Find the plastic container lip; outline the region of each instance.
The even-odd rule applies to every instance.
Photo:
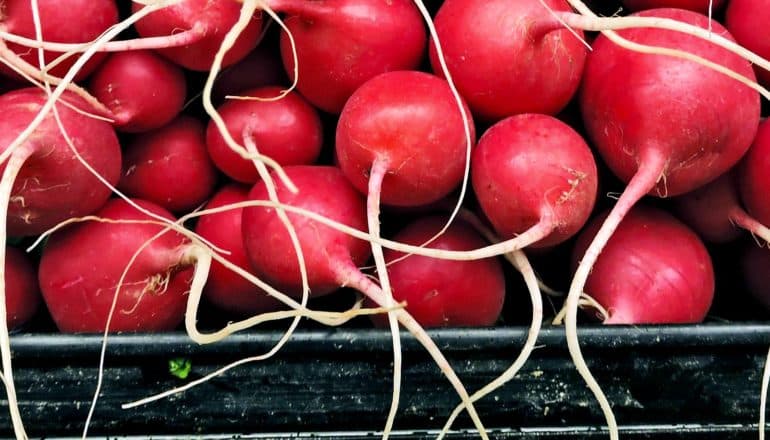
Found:
[[[770,324],[758,323],[725,324],[721,323],[694,325],[628,326],[580,326],[578,330],[581,346],[585,349],[647,348],[653,349],[674,348],[704,348],[766,346],[770,344]],[[199,345],[190,340],[184,332],[153,334],[111,334],[108,341],[108,356],[114,357],[156,356],[173,354],[206,355],[247,353],[272,348],[284,333],[273,330],[269,332],[246,332],[232,335],[216,344]],[[297,331],[282,350],[287,353],[350,353],[392,350],[391,334],[386,330],[352,329]],[[429,334],[443,351],[451,353],[518,350],[526,338],[528,329],[524,327],[505,327],[501,328],[459,328],[431,330]],[[102,334],[22,334],[11,337],[11,347],[16,358],[68,358],[98,355],[102,344]],[[564,329],[560,327],[547,327],[539,333],[538,344],[547,347],[565,347]],[[403,350],[410,352],[422,351],[420,344],[408,334],[403,333]]]

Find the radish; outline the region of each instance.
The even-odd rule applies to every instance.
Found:
[[[212,303],[231,313],[239,315],[253,314],[285,308],[282,304],[259,289],[255,285],[219,263],[215,261],[211,267],[205,287],[204,294]],[[198,234],[229,253],[225,258],[247,271],[251,271],[251,266],[243,244],[242,232],[242,209],[234,209],[206,215],[199,219],[195,229]],[[236,184],[228,184],[219,190],[206,205],[206,210],[248,200],[249,187]]]
[[[766,59],[770,59],[770,44],[763,30],[770,20],[770,3],[766,0],[729,0],[725,15],[725,25],[737,42]],[[755,66],[755,71],[760,82],[766,86],[770,86],[770,71]]]
[[[109,331],[151,331],[172,330],[182,321],[192,273],[190,265],[182,262],[181,253],[186,239],[173,231],[166,233],[141,252],[123,279],[123,271],[129,264],[134,253],[151,237],[163,229],[161,225],[150,223],[92,222],[72,225],[51,235],[42,253],[39,274],[40,285],[48,310],[61,332],[99,332],[104,330],[110,315],[114,296],[119,288],[115,312],[111,316]],[[95,216],[112,220],[151,220],[122,199],[112,199]],[[146,201],[134,200],[142,207],[158,215],[173,219],[163,208]],[[104,256],[104,243],[109,243],[109,259]]]
[[[8,235],[21,236],[38,234],[66,219],[87,214],[101,207],[109,196],[109,191],[84,167],[80,164],[63,137],[53,117],[49,115],[28,140],[12,151],[5,150],[4,156],[10,155],[10,161],[6,164],[2,191],[6,193],[8,216]],[[110,183],[116,183],[119,177],[121,160],[120,147],[114,131],[108,123],[94,119],[74,109],[89,110],[78,98],[70,94],[65,94],[62,100],[70,105],[57,105],[58,111],[77,152],[87,163]],[[0,144],[6,147],[23,131],[47,100],[46,93],[36,89],[19,89],[0,96],[0,111],[14,118],[5,117],[1,122]]]
[[[565,0],[526,0],[514,2],[499,0],[481,2],[474,0],[445,0],[436,15],[435,25],[442,47],[448,69],[460,92],[477,118],[493,121],[518,113],[539,113],[556,114],[564,108],[578,88],[587,51],[581,41],[549,13],[544,4],[556,11],[569,12],[570,8]],[[437,74],[441,71],[435,45],[430,46],[430,58],[433,69]]]
[[[5,264],[6,302],[7,321],[9,329],[19,329],[34,316],[38,309],[41,302],[41,295],[37,278],[37,265],[30,257],[20,250],[12,247],[7,247]]]
[[[593,155],[582,137],[566,124],[551,116],[536,114],[524,114],[506,118],[489,128],[480,138],[471,162],[471,173],[474,190],[481,208],[500,236],[506,239],[515,239],[519,243],[517,247],[549,247],[561,243],[574,235],[585,224],[594,206],[598,183],[597,170]]]
[[[340,115],[336,133],[336,152],[340,167],[353,185],[363,193],[369,192],[370,176],[383,173],[381,198],[383,203],[398,206],[418,206],[437,201],[451,192],[462,180],[468,141],[463,130],[464,122],[448,84],[437,76],[415,71],[401,71],[382,74],[368,81],[351,96]],[[466,121],[470,129],[470,140],[475,139],[475,132],[469,112]]]
[[[576,324],[578,300],[595,261],[625,215],[640,198],[649,193],[660,196],[683,194],[711,181],[734,165],[747,150],[757,130],[760,108],[759,97],[756,91],[713,70],[693,62],[660,55],[643,55],[620,48],[603,36],[598,36],[587,60],[579,99],[587,132],[610,169],[628,185],[585,253],[572,281],[567,299],[566,330],[570,353],[579,371],[594,392],[606,416],[612,439],[618,438],[617,426],[606,398],[583,361],[577,339]],[[648,29],[633,29],[620,32],[627,40],[652,46],[673,47],[713,61],[747,78],[754,79],[752,68],[746,61],[724,49],[698,38],[666,30]],[[671,9],[657,9],[637,13],[642,16],[673,18],[705,28],[710,23],[706,17],[690,11]],[[717,23],[712,23],[713,32],[729,37],[727,31]]]
[[[274,209],[262,208],[244,208],[242,221],[243,239],[247,255],[258,276],[282,291],[299,296],[300,276],[293,247],[290,242],[289,235],[276,215]],[[300,190],[297,194],[290,194],[288,190],[280,185],[277,189],[281,202],[289,205],[306,207],[317,213],[359,229],[366,229],[365,209],[362,197],[349,186],[342,175],[336,168],[316,166],[286,166],[285,170]],[[328,294],[346,284],[340,277],[339,259],[356,267],[363,265],[370,255],[369,244],[328,228],[319,227],[313,221],[293,222],[301,239],[302,249],[308,270],[308,274],[313,296]],[[248,200],[268,200],[266,184],[260,181],[250,190]],[[307,195],[301,188],[307,188]]]
[[[118,130],[126,132],[143,132],[158,128],[168,123],[180,113],[185,102],[186,90],[186,82],[182,69],[149,50],[141,50],[115,53],[110,55],[94,74],[90,81],[89,91],[111,111],[115,126]]]
[[[725,2],[724,0],[623,0],[623,4],[632,11],[638,11],[647,9],[662,8],[677,8],[690,10],[704,14],[707,14],[720,8]]]
[[[118,187],[129,196],[153,202],[172,212],[179,213],[190,211],[204,202],[214,190],[218,175],[206,149],[204,124],[190,116],[180,116],[169,124],[156,130],[137,136],[126,149],[122,174]]]
[[[740,235],[737,226],[749,231],[753,234],[762,238],[766,241],[770,241],[770,230],[748,214],[740,204],[738,188],[734,172],[728,172],[703,187],[676,198],[676,210],[680,218],[698,233],[705,240],[716,243],[725,243],[735,239]]]
[[[223,41],[226,34],[237,21],[241,6],[237,1],[182,0],[154,11],[137,22],[135,28],[141,37],[168,37],[166,47],[157,49],[160,54],[183,67],[197,71],[209,71],[213,60]],[[255,16],[237,39],[233,47],[224,55],[223,65],[228,66],[242,59],[257,45],[262,29],[262,20],[260,14]],[[133,11],[137,12],[147,5],[133,1]]]
[[[655,324],[698,323],[704,319],[713,300],[715,282],[712,262],[707,250],[695,233],[668,213],[654,208],[639,206],[629,211],[612,236],[596,261],[585,285],[585,292],[605,308],[610,315],[604,320],[604,324]],[[605,212],[595,218],[579,236],[572,255],[573,268],[577,267],[586,250],[609,213]]]
[[[217,109],[230,135],[241,140],[247,137],[255,143],[261,153],[272,158],[281,165],[290,165],[311,164],[316,161],[320,153],[323,139],[321,120],[314,108],[295,92],[290,92],[280,99],[274,100],[267,99],[281,95],[283,88],[276,86],[267,86],[243,91],[242,96],[260,98],[260,100],[230,100]],[[217,167],[234,180],[245,183],[255,183],[259,176],[252,161],[243,158],[230,148],[223,137],[216,122],[212,120],[208,125],[206,136],[206,143],[210,156]]]
[[[388,289],[380,287],[357,268],[369,255],[370,247],[366,242],[352,238],[349,234],[333,229],[311,219],[292,213],[287,215],[295,229],[300,242],[312,295],[321,295],[344,285],[359,290],[380,306],[389,307],[393,304]],[[367,208],[362,197],[337,168],[325,166],[289,166],[284,170],[298,188],[298,192],[292,192],[284,185],[277,185],[275,195],[283,204],[306,209],[318,215],[361,230],[367,222]],[[273,284],[292,292],[300,291],[300,272],[297,267],[295,251],[286,229],[276,216],[275,208],[251,207],[244,209],[242,223],[245,247],[255,271]],[[480,431],[485,433],[463,386],[441,353],[421,327],[407,311],[396,308],[392,313],[425,347],[455,387]],[[268,188],[264,180],[254,186],[248,196],[253,200],[268,200]],[[400,365],[398,340],[394,338],[394,370],[398,372]],[[398,373],[394,382],[394,404],[398,401]],[[393,405],[386,430],[392,425]]]
[[[761,123],[751,146],[740,166],[738,173],[741,198],[748,212],[763,224],[770,224],[770,207],[768,201],[768,191],[770,191],[770,177],[767,172],[770,168],[770,130],[770,123],[766,118]]]
[[[426,44],[426,34],[419,11],[410,0],[390,0],[386,2],[375,0],[273,0],[268,3],[275,9],[288,13],[285,24],[293,36],[299,63],[295,66],[291,40],[285,32],[281,37],[281,51],[284,65],[291,79],[295,79],[294,71],[297,67],[297,89],[314,105],[327,112],[339,113],[349,96],[366,81],[381,73],[397,70],[410,70],[418,68],[423,58]]]
[[[406,309],[423,327],[490,326],[496,323],[501,313],[505,294],[505,281],[502,268],[498,260],[492,258],[469,261],[452,261],[406,254],[395,251],[385,251],[385,256],[394,299],[406,303]],[[484,241],[473,228],[462,222],[455,222],[441,235],[427,246],[434,249],[467,250],[483,247]],[[409,224],[393,237],[396,242],[420,245],[428,241],[438,233],[447,222],[443,217],[430,216],[421,218]],[[381,315],[372,315],[373,322],[380,327],[387,325],[387,320]]]
[[[118,22],[118,9],[115,0],[72,0],[67,2],[66,7],[62,7],[61,2],[53,0],[38,0],[37,3],[42,29],[43,40],[64,43],[88,43],[100,35],[110,27]],[[2,5],[0,30],[4,34],[9,34],[34,39],[35,34],[31,1],[26,0],[6,0]],[[15,52],[22,60],[31,65],[37,65],[37,52],[9,41],[6,44],[8,50]],[[74,78],[80,80],[86,77],[96,68],[106,55],[98,54],[91,58]],[[52,68],[48,73],[55,76],[61,76],[69,70],[75,61],[71,59]],[[52,61],[62,52],[45,51],[44,58],[47,64]],[[0,56],[7,59],[9,54],[5,53]],[[9,73],[4,67],[0,72]],[[6,39],[1,34],[0,38]]]

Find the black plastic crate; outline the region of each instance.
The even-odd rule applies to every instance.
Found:
[[[390,335],[386,330],[300,330],[272,359],[240,366],[205,384],[169,398],[131,409],[121,409],[121,404],[178,386],[242,357],[264,353],[282,336],[278,331],[240,333],[215,344],[199,346],[182,333],[151,335],[116,335],[109,338],[103,390],[88,434],[94,436],[172,436],[189,435],[269,437],[375,438],[384,425],[390,402],[392,374],[392,351]],[[578,332],[589,366],[613,405],[624,438],[757,438],[761,374],[770,341],[770,324],[706,324],[697,326],[583,327]],[[562,328],[544,328],[534,353],[521,372],[507,385],[476,403],[483,421],[495,438],[607,438],[603,417],[595,400],[576,371],[568,355]],[[102,338],[98,335],[25,334],[12,337],[16,386],[28,434],[35,437],[80,436],[95,387]],[[420,345],[405,332],[402,397],[393,438],[433,438],[459,400],[449,384]],[[516,356],[527,334],[524,328],[455,329],[430,332],[471,393],[505,370]],[[193,368],[185,381],[170,373],[169,361],[179,356],[190,360]],[[478,438],[468,417],[463,414],[455,424],[452,438]],[[12,433],[6,411],[0,415],[0,431]]]

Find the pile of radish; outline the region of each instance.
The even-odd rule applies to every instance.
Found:
[[[611,439],[619,436],[611,406],[583,360],[576,329],[580,325],[700,323],[712,319],[766,319],[770,310],[770,123],[766,122],[770,82],[770,41],[762,33],[770,19],[770,0],[633,0],[583,3],[579,0],[446,0],[427,7],[419,0],[216,0],[74,1],[63,9],[52,0],[0,1],[0,161],[0,357],[15,437],[27,437],[13,381],[8,331],[98,333],[129,332],[185,331],[196,343],[209,344],[260,324],[286,331],[273,356],[298,327],[383,327],[393,337],[393,396],[384,431],[389,432],[399,411],[401,327],[422,344],[457,392],[459,406],[446,420],[444,433],[465,410],[483,439],[488,436],[473,403],[512,378],[527,361],[542,325],[564,325],[568,350],[606,417]],[[520,353],[511,353],[511,367],[486,387],[471,395],[424,328],[496,325],[529,325],[529,336]],[[746,292],[739,305],[720,298],[722,290]],[[532,310],[529,322],[511,321],[508,310]],[[542,291],[548,291],[556,308],[543,308]]]

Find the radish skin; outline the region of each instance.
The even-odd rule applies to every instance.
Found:
[[[705,318],[713,300],[715,285],[713,265],[707,250],[695,233],[678,220],[661,210],[638,205],[628,212],[604,248],[594,265],[585,285],[585,292],[603,306],[609,314],[604,324],[655,324],[700,323]],[[572,265],[576,268],[586,248],[601,225],[608,213],[604,212],[593,220],[578,237],[573,254]],[[660,242],[668,243],[666,250],[659,247]]]
[[[770,188],[770,177],[767,172],[770,168],[770,132],[770,122],[766,119],[759,124],[759,128],[749,150],[738,168],[739,187],[741,198],[749,214],[756,218],[762,224],[770,224],[770,208],[767,202],[767,195]]]
[[[89,87],[95,98],[108,107],[118,130],[131,133],[144,132],[159,128],[171,122],[182,110],[186,95],[186,81],[182,69],[148,50],[112,54],[99,68],[91,78]]]
[[[282,88],[278,86],[267,86],[243,91],[241,96],[259,98],[260,100],[237,100],[229,101],[218,107],[217,111],[224,123],[230,136],[239,139],[243,144],[244,133],[251,137],[261,153],[272,158],[281,165],[308,165],[314,163],[320,154],[323,140],[323,130],[320,117],[315,109],[296,92],[287,93],[281,100],[262,100],[282,94]],[[258,173],[252,160],[243,158],[231,149],[215,121],[211,120],[206,129],[206,146],[211,158],[219,169],[231,178],[239,182],[253,184],[259,180]]]
[[[725,25],[730,32],[741,45],[765,58],[770,59],[770,43],[762,30],[770,20],[770,4],[765,0],[729,0],[725,14]],[[770,86],[770,70],[755,65],[755,71],[760,83],[766,86]]]
[[[180,116],[169,124],[161,128],[136,136],[126,149],[121,177],[117,187],[129,196],[153,202],[174,213],[189,212],[205,202],[214,190],[219,175],[206,150],[205,135],[205,128],[202,122],[189,116]]]
[[[327,112],[338,114],[354,91],[368,80],[384,72],[402,70],[413,70],[418,68],[425,52],[426,34],[418,11],[411,0],[394,0],[386,2],[374,0],[269,0],[272,9],[287,13],[285,24],[294,39],[294,45],[290,44],[288,33],[282,34],[280,43],[283,62],[290,79],[296,79],[298,91],[317,107]],[[296,56],[301,62],[296,66],[292,46],[296,47]],[[325,69],[317,69],[322,64]]]
[[[36,8],[42,24],[42,39],[46,41],[55,41],[65,43],[87,43],[100,35],[118,22],[118,9],[114,0],[71,0],[64,9],[59,1],[52,0],[39,0]],[[13,35],[33,39],[35,35],[31,2],[26,0],[7,0],[3,4],[0,28],[5,35],[0,37],[6,40],[8,49],[18,54],[21,59],[32,65],[37,64],[37,53],[10,41],[6,36]],[[74,80],[80,81],[90,74],[103,60],[106,55],[98,54],[80,69]],[[46,73],[55,76],[63,76],[72,66],[75,60],[68,60],[68,62],[57,66]],[[61,53],[47,51],[43,54],[45,62],[49,63]],[[0,69],[3,73],[8,74],[8,70]]]
[[[770,230],[754,218],[741,206],[738,188],[734,172],[729,172],[708,184],[698,189],[677,198],[675,208],[680,217],[702,237],[708,241],[716,243],[724,243],[732,241],[740,235],[738,227],[748,231],[753,235],[760,238],[766,242],[770,242]]]
[[[384,253],[388,275],[391,282],[393,297],[398,303],[406,303],[406,309],[424,328],[467,326],[493,326],[501,315],[505,294],[505,281],[501,264],[496,258],[492,258],[470,261],[455,261],[409,255],[388,250]],[[443,233],[425,246],[437,249],[458,250],[475,249],[484,245],[484,241],[474,229],[463,221],[456,221]],[[446,218],[439,216],[426,216],[409,223],[393,237],[394,241],[418,245],[433,237],[446,223]],[[382,316],[372,315],[372,320],[376,326],[382,327],[385,322]]]
[[[142,37],[161,37],[173,35],[180,29],[187,31],[185,44],[171,42],[167,48],[157,48],[158,52],[172,61],[190,70],[209,71],[212,66],[212,62],[226,35],[237,21],[241,7],[240,2],[230,1],[185,0],[155,11],[136,23],[135,28]],[[262,29],[261,15],[257,15],[244,29],[222,60],[222,65],[227,66],[241,60],[257,45]],[[147,6],[133,1],[133,12],[137,11]]]
[[[586,222],[594,206],[598,184],[597,168],[591,151],[581,136],[566,124],[551,116],[536,114],[524,114],[506,118],[493,125],[482,135],[474,152],[471,164],[471,174],[474,190],[482,211],[502,238],[519,240],[521,247],[550,247],[565,241],[576,233]],[[521,235],[530,230],[538,230],[540,234],[533,237],[534,241],[521,243]]]

